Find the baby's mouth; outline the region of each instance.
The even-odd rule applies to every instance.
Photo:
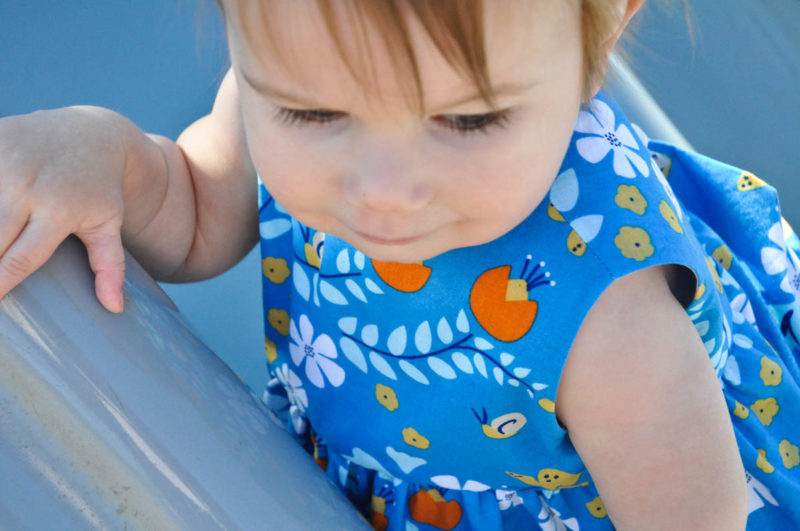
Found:
[[[412,243],[422,238],[424,235],[419,235],[411,237],[397,238],[388,238],[372,235],[358,231],[353,231],[361,238],[372,243],[383,245],[400,245]]]

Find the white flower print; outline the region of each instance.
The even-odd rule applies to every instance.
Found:
[[[768,232],[768,238],[778,247],[767,246],[761,249],[761,259],[765,272],[770,275],[785,274],[780,284],[780,288],[785,292],[797,298],[800,296],[800,275],[798,272],[800,265],[796,256],[791,250],[787,254],[781,222],[775,222]]]
[[[301,435],[305,433],[307,426],[307,422],[305,416],[305,411],[308,405],[308,400],[306,391],[302,387],[302,381],[285,363],[276,370],[276,376],[286,391],[289,402],[289,414],[291,421],[292,427],[297,434]]]
[[[302,381],[285,363],[276,369],[276,376],[283,386],[287,393],[289,402],[299,408],[301,413],[305,411],[308,405],[308,400],[306,391],[302,387]]]
[[[768,488],[756,479],[749,473],[745,471],[748,493],[748,514],[749,514],[765,506],[765,501],[775,506],[779,505],[777,501],[772,495]]]
[[[617,127],[613,110],[604,102],[596,99],[590,102],[589,107],[590,111],[582,110],[579,114],[575,128],[577,132],[593,135],[577,140],[576,145],[579,153],[583,158],[591,163],[598,163],[607,155],[609,151],[613,151],[614,157],[613,164],[614,170],[619,176],[629,178],[636,178],[634,167],[646,178],[650,173],[650,165],[638,154],[639,146],[627,125],[623,123]]]
[[[295,365],[301,366],[305,360],[305,374],[309,381],[317,387],[321,388],[325,386],[324,375],[333,387],[338,387],[343,383],[345,376],[344,370],[332,360],[337,358],[338,354],[334,343],[328,335],[322,333],[314,340],[313,333],[313,326],[306,315],[301,315],[299,319],[300,332],[293,318],[290,323],[290,337],[292,341],[289,346],[291,358]]]
[[[544,531],[567,531],[565,530],[576,531],[580,528],[577,519],[573,517],[568,519],[562,520],[560,512],[548,505],[543,497],[539,494],[539,499],[541,503],[542,507],[538,515],[538,521],[540,528]]]
[[[430,481],[436,485],[447,489],[480,492],[490,490],[489,486],[477,481],[471,480],[467,480],[462,486],[457,477],[450,475],[438,475],[430,478]]]
[[[496,489],[495,493],[499,508],[502,511],[518,505],[523,504],[523,499],[518,495],[517,491],[511,490]]]

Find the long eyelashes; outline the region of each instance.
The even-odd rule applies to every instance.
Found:
[[[494,127],[504,128],[508,125],[510,110],[504,110],[481,114],[454,115],[439,115],[432,118],[438,125],[455,131],[461,134],[468,134],[472,132],[481,132],[487,134],[490,129]]]
[[[431,118],[437,125],[464,135],[476,132],[488,133],[493,127],[505,128],[509,121],[510,109],[480,114],[458,114],[438,115]],[[325,125],[346,117],[347,115],[343,112],[320,109],[312,109],[308,110],[277,107],[276,116],[283,124],[300,126],[309,125]]]
[[[278,107],[276,114],[278,119],[282,122],[288,125],[321,124],[326,124],[345,117],[345,114],[341,112],[318,109],[305,110],[288,108],[282,107]]]

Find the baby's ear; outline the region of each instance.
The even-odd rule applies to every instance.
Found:
[[[633,16],[637,13],[644,3],[644,0],[614,0],[613,2],[616,6],[617,15],[615,23],[609,27],[609,32],[603,44],[604,52],[608,57],[626,28]]]
[[[612,23],[608,24],[607,32],[605,36],[601,41],[599,58],[604,66],[608,61],[611,53],[633,17],[643,5],[645,0],[614,0],[609,4],[613,4],[615,13]],[[603,75],[596,81],[597,86],[591,86],[591,94],[596,93],[603,81]]]

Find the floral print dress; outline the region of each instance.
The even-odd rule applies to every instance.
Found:
[[[727,400],[747,476],[751,529],[800,528],[800,429],[800,372],[798,362],[800,264],[794,250],[799,242],[780,216],[776,192],[753,174],[647,139],[640,129],[629,123],[609,98],[601,94],[580,112],[568,153],[547,197],[519,226],[491,243],[451,251],[421,263],[403,264],[374,261],[343,241],[298,223],[260,186],[260,218],[267,359],[271,380],[264,398],[328,475],[378,529],[613,529],[590,475],[553,412],[562,367],[581,323],[595,301],[614,280],[634,271],[661,264],[675,264],[691,269],[697,280],[695,295],[686,310],[704,344]]]

